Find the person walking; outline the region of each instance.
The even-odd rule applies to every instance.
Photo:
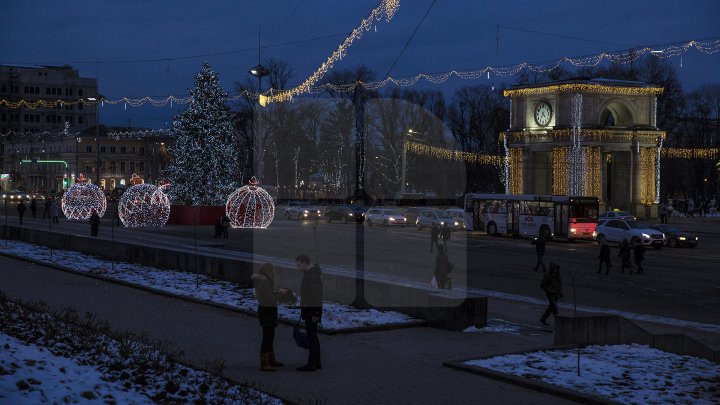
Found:
[[[600,259],[599,266],[597,272],[600,275],[603,263],[604,263],[606,269],[605,274],[608,275],[609,273],[609,269],[613,266],[611,265],[610,248],[607,240],[603,240],[598,258]]]
[[[43,219],[45,219],[47,214],[48,218],[50,218],[51,212],[50,214],[50,209],[53,199],[52,201],[52,197],[48,197],[45,202],[44,205]]]
[[[546,321],[551,313],[555,316],[557,316],[559,312],[557,306],[557,300],[563,297],[561,279],[559,271],[559,266],[554,262],[550,262],[549,266],[550,270],[548,273],[544,275],[541,283],[541,287],[546,294],[548,301],[548,306],[541,318],[540,322],[545,325],[549,325]]]
[[[449,252],[448,246],[450,238],[451,238],[451,229],[448,224],[447,221],[442,228],[440,232],[440,236],[443,242],[445,252]]]
[[[98,235],[98,231],[100,223],[100,218],[96,211],[92,209],[90,218],[91,232],[91,236],[93,237],[97,237]]]
[[[546,268],[544,262],[544,258],[546,247],[546,242],[543,236],[539,234],[538,238],[534,239],[532,243],[535,245],[537,257],[537,263],[533,271],[537,271],[540,266],[542,266],[543,272],[546,272]]]
[[[223,238],[228,239],[229,237],[230,220],[228,216],[224,214],[221,220]]]
[[[438,224],[434,224],[431,228],[430,234],[431,238],[430,249],[431,254],[433,251],[433,246],[438,246],[438,242],[440,231],[440,225]]]
[[[297,267],[303,274],[300,293],[301,299],[301,318],[304,319],[308,339],[309,351],[307,364],[296,369],[303,372],[313,372],[322,368],[321,364],[320,347],[318,335],[318,325],[322,316],[323,294],[323,288],[320,268],[318,263],[311,267],[309,256],[303,254],[295,258]]]
[[[258,304],[257,314],[262,331],[262,340],[260,348],[260,371],[275,371],[277,367],[285,365],[275,359],[274,344],[275,330],[277,326],[278,311],[277,304],[289,290],[284,288],[275,290],[276,279],[275,270],[272,264],[268,263],[264,263],[260,267],[251,277],[254,287],[256,300]]]
[[[52,218],[52,223],[59,224],[58,215],[59,217],[59,207],[57,203],[54,199],[51,203],[50,210],[50,214]]]
[[[444,246],[438,244],[437,248],[438,252],[436,257],[434,273],[438,288],[443,289],[447,288],[448,276],[451,271],[453,266],[445,252]]]
[[[629,274],[632,274],[631,250],[631,247],[627,239],[624,239],[620,247],[620,251],[619,252],[618,257],[621,258],[622,264],[621,269],[621,273],[624,273],[627,267]]]
[[[645,249],[644,245],[641,243],[637,243],[634,248],[634,260],[637,267],[637,274],[644,274],[644,269],[642,266],[642,262],[644,261]]]
[[[26,207],[24,203],[24,199],[23,201],[22,198],[18,204],[17,208],[19,219],[20,225],[24,224],[23,223],[23,220],[24,214],[26,210]]]
[[[659,211],[660,220],[662,224],[667,224],[668,211],[667,207],[665,203],[662,203],[660,207],[660,213]]]
[[[36,219],[37,205],[37,200],[34,198],[33,197],[30,204],[30,208],[33,220],[34,219]]]

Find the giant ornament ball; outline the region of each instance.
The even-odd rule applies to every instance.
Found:
[[[103,191],[98,187],[92,184],[78,183],[69,188],[62,198],[61,205],[63,213],[68,219],[75,220],[85,220],[89,219],[93,211],[97,212],[98,216],[102,217],[106,211],[107,205],[106,197]]]
[[[272,222],[274,217],[275,207],[273,199],[263,188],[259,187],[259,183],[254,176],[247,185],[240,188],[231,194],[228,199],[226,205],[226,214],[230,220],[230,225],[234,228],[267,228]]]
[[[170,213],[170,203],[168,198],[162,189],[150,184],[135,184],[126,190],[123,194],[118,205],[118,214],[120,219],[125,226],[133,228],[140,227],[163,227],[167,223]]]

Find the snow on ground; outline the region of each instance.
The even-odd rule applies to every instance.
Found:
[[[113,382],[103,381],[103,374],[97,367],[79,364],[73,360],[52,354],[46,348],[26,343],[7,335],[0,333],[0,403],[16,404],[63,403],[74,403],[92,400],[130,404],[153,404],[150,398],[136,391],[127,389],[118,381]]]
[[[243,288],[232,282],[212,279],[204,275],[162,269],[123,262],[115,262],[114,269],[110,261],[74,251],[60,250],[53,250],[51,259],[49,248],[17,241],[10,241],[8,246],[1,250],[5,252],[40,261],[53,263],[78,271],[99,274],[112,278],[165,291],[175,295],[185,296],[226,305],[251,311],[257,310],[253,289]],[[325,302],[321,326],[322,330],[336,330],[416,322],[420,321],[401,313],[392,311],[360,310],[351,306]],[[300,308],[279,305],[279,317],[292,321],[299,320]]]
[[[526,326],[521,324],[511,322],[496,318],[489,318],[488,321],[487,326],[482,328],[476,328],[475,326],[471,326],[462,331],[468,333],[501,333],[514,334],[519,335],[521,327],[522,328]]]
[[[577,354],[575,349],[567,350],[550,350],[524,354],[500,356],[487,359],[466,361],[467,365],[477,366],[606,398],[623,403],[644,404],[720,404],[720,365],[706,360],[664,352],[647,346],[634,345],[591,346],[581,349],[581,375],[577,377]]]

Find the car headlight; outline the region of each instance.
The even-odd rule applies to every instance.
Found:
[[[649,239],[650,237],[650,235],[645,233],[642,233],[641,237],[642,236],[644,238]]]
[[[347,215],[352,216],[353,216],[353,213],[350,213]]]
[[[593,231],[592,236],[595,237],[597,236],[597,232],[595,231]]]
[[[684,241],[688,238],[685,238],[687,237],[681,236],[680,235],[679,240]]]
[[[444,225],[446,223],[444,222],[440,222],[441,225]]]
[[[395,221],[395,218],[391,217],[390,216],[389,221]]]
[[[460,224],[458,222],[454,222],[454,226],[458,226]]]
[[[304,210],[305,215],[306,214],[309,213],[309,210]]]
[[[697,241],[700,239],[697,237],[695,237],[695,240]]]
[[[575,233],[577,232],[576,228],[572,228],[570,229],[571,233]]]
[[[319,210],[317,210],[317,213],[319,214],[322,212]]]

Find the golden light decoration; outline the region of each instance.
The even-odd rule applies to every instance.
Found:
[[[226,213],[230,220],[230,225],[234,228],[267,228],[272,222],[274,218],[275,206],[273,199],[264,189],[260,187],[257,179],[252,177],[248,185],[241,187],[230,195],[226,204]]]
[[[716,159],[720,157],[720,148],[662,148],[661,153],[661,158],[676,159]]]
[[[640,150],[640,181],[639,185],[640,191],[641,203],[647,205],[655,203],[656,199],[656,170],[657,148],[643,147]]]
[[[592,147],[585,147],[585,176],[584,180],[585,186],[585,196],[589,196],[600,197],[601,183],[601,152],[599,146],[594,146]]]
[[[439,158],[466,162],[469,163],[484,165],[494,165],[499,166],[504,165],[506,159],[502,156],[452,150],[423,144],[415,142],[406,142],[405,144],[408,152]]]
[[[523,171],[524,167],[523,160],[523,150],[520,148],[510,148],[510,162],[509,166],[510,176],[510,187],[509,194],[523,194],[523,189],[524,185],[523,180]]]
[[[69,188],[64,194],[61,201],[61,208],[66,218],[73,220],[85,220],[89,219],[93,212],[97,212],[98,216],[103,217],[107,207],[107,201],[104,192],[98,187],[92,184],[85,183],[86,179],[82,173],[77,177],[77,183]]]
[[[568,147],[553,147],[552,152],[552,195],[568,195],[568,174],[569,156]]]
[[[296,87],[273,94],[271,93],[267,98],[266,102],[276,102],[287,101],[300,94],[308,93],[311,89],[334,65],[337,61],[341,60],[355,40],[361,39],[365,32],[370,31],[374,22],[383,19],[389,22],[393,17],[400,5],[400,0],[383,0],[380,5],[373,9],[367,17],[360,22],[360,23],[316,71],[302,83]]]
[[[656,95],[660,94],[665,90],[661,87],[634,87],[612,86],[588,83],[571,83],[556,85],[504,90],[502,94],[506,97],[513,97],[551,93],[586,93],[603,94],[626,95]]]
[[[655,142],[658,136],[666,140],[666,135],[665,131],[620,130],[598,129],[588,129],[582,128],[582,136],[586,139],[592,139],[596,141],[609,141],[613,139],[619,139],[626,140],[637,139],[644,142]],[[573,130],[568,128],[562,129],[538,131],[523,130],[517,131],[505,131],[500,134],[501,139],[507,138],[512,142],[520,142],[539,138],[568,139],[573,137]]]
[[[169,218],[171,206],[169,199],[162,189],[150,184],[143,184],[141,179],[136,176],[131,181],[134,185],[127,189],[123,194],[118,205],[118,214],[123,224],[127,227],[133,228],[144,227],[158,228],[165,226]]]

